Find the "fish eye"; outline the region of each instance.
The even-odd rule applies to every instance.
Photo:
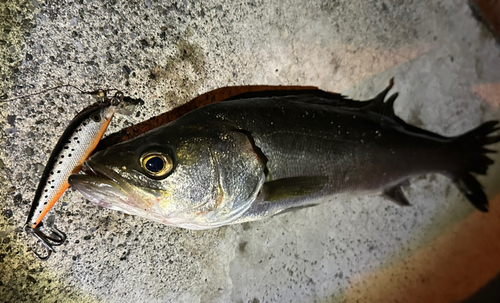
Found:
[[[92,117],[93,121],[98,122],[100,122],[101,118],[100,114],[94,114]]]
[[[140,160],[142,168],[150,175],[156,177],[160,177],[164,176],[172,170],[173,166],[172,161],[170,157],[162,153],[158,152],[151,152],[143,155]]]

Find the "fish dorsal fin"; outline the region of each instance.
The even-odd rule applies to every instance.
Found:
[[[348,98],[338,93],[329,92],[318,89],[312,89],[308,87],[304,89],[274,90],[257,91],[242,93],[222,101],[241,101],[251,99],[268,99],[275,98],[289,101],[329,106],[335,107],[341,110],[353,111],[364,114],[370,117],[380,123],[398,125],[404,127],[405,129],[419,132],[418,128],[409,126],[402,120],[395,115],[394,110],[394,103],[399,93],[395,93],[386,99],[388,92],[394,87],[394,79],[391,78],[387,87],[373,98],[365,101],[359,101]]]
[[[284,90],[268,91],[244,93],[224,100],[225,101],[229,101],[251,99],[278,98],[282,98],[290,101],[321,105],[331,106],[351,110],[365,109],[370,101],[359,101],[350,99],[338,93],[329,92],[318,89],[308,89],[306,90]]]
[[[322,105],[327,105],[341,108],[349,110],[363,110],[369,112],[376,113],[391,118],[395,117],[394,116],[393,104],[398,95],[394,93],[386,102],[385,99],[389,91],[394,86],[394,81],[392,78],[387,87],[373,99],[366,101],[359,101],[350,99],[338,93],[329,92],[318,89],[288,90],[273,90],[248,92],[237,95],[224,100],[225,101],[229,101],[251,99],[276,98],[285,98],[291,101]]]
[[[243,93],[223,100],[222,102],[229,101],[251,99],[276,98],[287,97],[291,100],[301,102],[315,104],[320,104],[336,106],[344,106],[349,107],[350,103],[352,102],[356,103],[355,107],[362,107],[366,105],[365,102],[353,101],[338,93],[329,92],[318,89],[303,89],[299,90],[273,90],[250,92]]]

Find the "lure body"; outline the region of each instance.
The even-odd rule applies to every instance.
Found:
[[[67,179],[70,175],[79,171],[82,164],[89,156],[97,145],[108,126],[116,110],[117,101],[113,99],[108,99],[103,102],[98,102],[81,111],[70,123],[53,150],[40,180],[25,227],[25,228],[35,229],[40,223],[44,217],[69,186]]]

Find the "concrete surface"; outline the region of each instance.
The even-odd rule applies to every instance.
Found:
[[[118,115],[112,123],[111,132],[173,108],[206,91],[222,86],[254,84],[312,85],[361,99],[376,95],[394,75],[400,96],[395,106],[397,114],[414,125],[446,135],[457,135],[486,120],[499,117],[500,91],[500,48],[490,33],[473,16],[465,1],[342,1],[203,1],[85,1],[18,0],[0,3],[0,99],[36,92],[66,82],[83,89],[118,88],[130,95],[142,98],[146,104],[136,107],[131,115]],[[377,196],[317,206],[264,221],[195,232],[169,227],[94,206],[70,189],[46,218],[46,226],[54,224],[67,233],[69,239],[48,262],[41,263],[30,254],[33,243],[21,232],[43,167],[56,140],[75,113],[93,101],[71,89],[63,89],[0,105],[0,301],[9,302],[356,302],[418,302],[427,289],[453,276],[463,284],[452,282],[425,302],[455,302],[468,298],[500,272],[498,261],[486,262],[471,272],[485,273],[479,278],[467,270],[462,276],[444,274],[434,270],[420,272],[421,265],[449,259],[447,253],[458,255],[475,246],[451,249],[434,244],[445,236],[460,231],[461,223],[473,219],[497,225],[500,212],[479,216],[447,178],[432,175],[416,178],[406,190],[413,207],[403,209]],[[483,181],[491,198],[498,192],[498,164]],[[476,229],[469,239],[485,239],[481,245],[494,245],[486,235],[490,225]],[[476,259],[456,259],[461,264],[474,264],[484,251],[499,252],[491,247],[473,255]],[[409,283],[417,295],[405,297]],[[462,240],[455,234],[446,242],[454,244]]]

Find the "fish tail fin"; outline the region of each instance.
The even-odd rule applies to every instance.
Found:
[[[484,212],[488,212],[488,200],[481,185],[472,174],[473,173],[481,175],[485,175],[488,168],[494,161],[487,156],[488,153],[495,153],[496,151],[485,148],[485,145],[493,144],[500,141],[500,136],[488,136],[492,133],[500,129],[498,126],[499,121],[489,121],[482,124],[476,128],[464,134],[454,138],[452,142],[455,153],[458,153],[459,158],[462,163],[458,168],[451,172],[452,178],[459,189],[477,209]]]

